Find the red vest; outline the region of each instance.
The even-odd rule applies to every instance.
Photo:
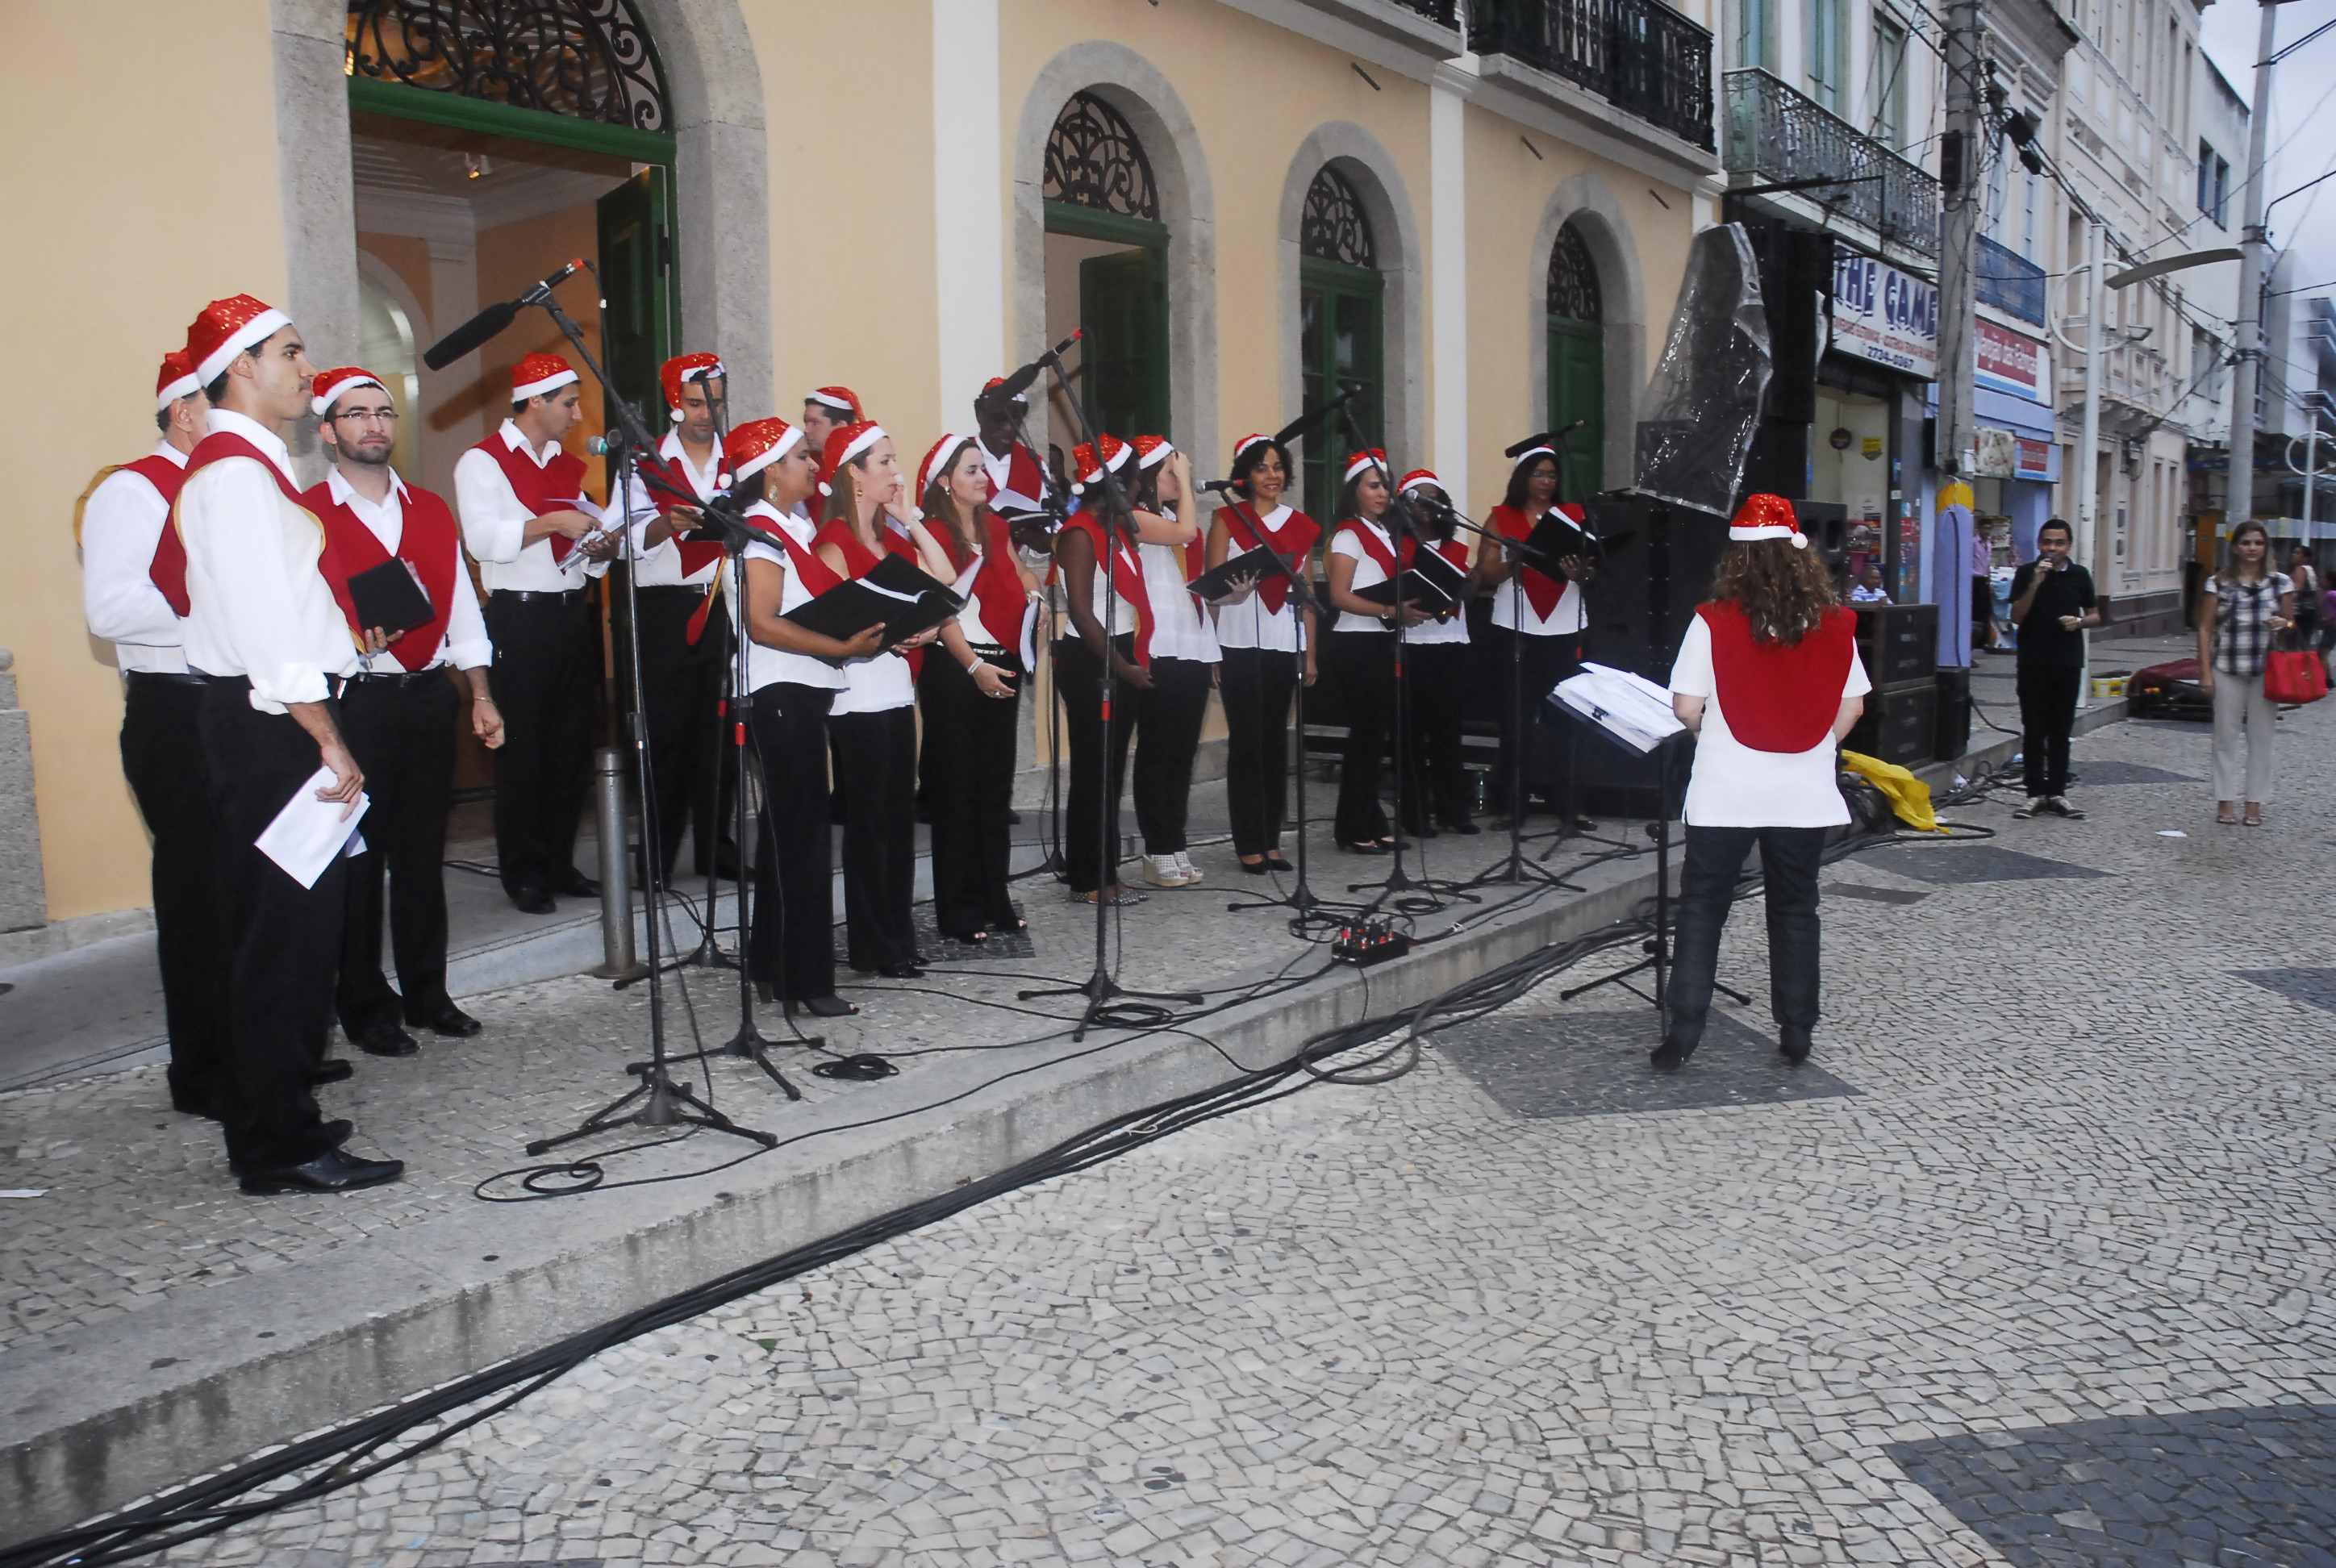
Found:
[[[203,468],[223,459],[243,457],[258,463],[276,482],[281,493],[316,525],[323,539],[317,562],[318,570],[339,602],[346,603],[346,572],[338,566],[336,555],[322,521],[306,497],[263,452],[241,435],[223,432],[209,433],[196,446],[180,479],[179,494],[172,497],[170,514],[151,570],[157,583],[182,618],[189,613],[190,602],[185,589],[186,556],[178,503],[187,483]],[[175,573],[176,592],[163,582],[166,552]]]
[[[407,487],[402,499],[403,526],[396,555],[415,573],[433,607],[433,618],[427,625],[407,630],[387,651],[408,671],[424,668],[434,657],[447,630],[459,566],[458,533],[453,515],[441,498],[420,487]],[[391,555],[349,506],[333,501],[328,479],[307,492],[303,502],[322,521],[337,572],[327,576],[338,602],[354,632],[361,638],[365,631],[346,587],[347,578],[387,562]]]
[[[502,471],[519,502],[536,515],[573,509],[575,501],[581,496],[586,465],[583,460],[560,449],[540,467],[527,453],[511,448],[499,432],[480,443],[473,449],[488,453]],[[574,547],[574,541],[557,533],[549,540],[555,561],[563,562]]]
[[[1709,630],[1717,696],[1730,734],[1751,750],[1786,754],[1805,753],[1829,737],[1854,654],[1855,615],[1846,608],[1835,607],[1796,644],[1757,641],[1746,614],[1735,600],[1718,600],[1701,605],[1696,612]]]
[[[709,543],[702,533],[677,533],[674,538],[684,577],[691,577],[725,556],[724,547],[717,538]],[[696,494],[696,486],[685,463],[680,457],[663,462],[660,470],[676,488],[688,494]],[[662,515],[685,503],[661,492],[653,492],[658,511]],[[715,481],[718,489],[728,478],[726,463],[717,457]],[[694,623],[702,627],[703,611]]]
[[[1536,618],[1544,620],[1554,611],[1562,598],[1566,583],[1562,579],[1552,579],[1537,569],[1519,564],[1516,568]],[[1494,508],[1490,519],[1498,533],[1504,538],[1522,542],[1528,541],[1538,518],[1528,518],[1523,510],[1502,505]],[[1585,520],[1580,507],[1568,504],[1551,508],[1579,528]]]
[[[789,563],[789,569],[796,573],[806,591],[813,598],[846,581],[811,550],[800,545],[782,524],[760,519],[751,519],[751,524],[757,535],[782,549]],[[814,535],[814,548],[819,541]]]
[[[1398,567],[1397,555],[1387,541],[1368,526],[1355,519],[1349,519],[1340,524],[1337,532],[1353,534],[1368,558],[1379,566],[1387,579],[1392,580],[1397,574]],[[1407,536],[1404,542],[1404,563],[1408,565],[1414,543]]]
[[[1044,501],[1046,493],[1046,483],[1043,473],[1029,449],[1017,441],[1008,453],[1007,490],[1033,502]],[[995,502],[1001,488],[985,473],[985,482],[988,492],[986,499]],[[987,450],[983,449],[985,463],[988,456]]]
[[[166,519],[149,565],[150,579],[180,618],[185,618],[190,608],[185,588],[186,560],[184,547],[168,516],[189,470],[156,453],[130,463],[102,469],[82,497],[83,506],[93,491],[115,472],[129,471],[146,480],[166,503]],[[75,512],[75,534],[77,543],[81,534],[81,507]]]
[[[1014,565],[1009,529],[1003,519],[985,507],[978,513],[977,527],[985,538],[980,569],[969,589],[983,626],[998,647],[1012,649],[1019,647],[1027,595],[1019,574]],[[963,556],[954,531],[942,526],[935,531],[954,565],[961,574],[970,560]]]
[[[1319,535],[1319,527],[1309,516],[1294,509],[1277,529],[1267,529],[1251,503],[1244,501],[1221,509],[1216,515],[1226,522],[1236,553],[1262,546],[1270,547],[1294,570],[1305,570],[1302,558],[1310,551]],[[1263,577],[1256,590],[1270,614],[1280,615],[1290,594],[1290,580],[1278,574]]]
[[[1136,665],[1148,667],[1150,643],[1153,628],[1149,596],[1145,587],[1140,553],[1120,540],[1116,544],[1123,591],[1121,597],[1133,602],[1137,613],[1134,652]],[[1088,536],[1095,552],[1095,570],[1099,577],[1107,570],[1104,527],[1092,513],[1082,511],[1065,521],[1062,532],[1081,531]],[[1134,587],[1131,592],[1124,587],[1132,580]]]
[[[880,556],[862,544],[850,521],[840,516],[827,521],[814,537],[814,549],[833,542],[844,556],[849,578],[862,578],[879,563]],[[881,515],[878,523],[886,552],[902,556],[913,565],[920,565],[912,539],[886,525],[888,520]],[[905,651],[902,656],[909,661],[912,678],[920,675],[924,650],[920,648]]]

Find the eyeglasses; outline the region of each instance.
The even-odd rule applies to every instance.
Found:
[[[331,417],[335,424],[345,420],[363,423],[371,421],[385,424],[394,424],[400,416],[394,409],[355,409],[335,414]]]

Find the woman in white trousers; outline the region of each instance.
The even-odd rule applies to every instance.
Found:
[[[2263,674],[2276,635],[2294,623],[2294,589],[2287,575],[2270,570],[2268,535],[2262,522],[2242,522],[2231,536],[2224,567],[2203,585],[2213,607],[2198,622],[2200,684],[2214,700],[2213,784],[2217,801],[2217,822],[2223,825],[2262,826],[2262,806],[2271,792],[2275,707],[2263,692]],[[2236,815],[2235,803],[2245,802],[2244,819]]]

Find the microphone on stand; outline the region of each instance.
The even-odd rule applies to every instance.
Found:
[[[1205,482],[1197,488],[1203,492],[1231,493],[1238,492],[1239,482],[1229,479],[1222,479]]]
[[[511,326],[521,307],[536,301],[584,266],[582,258],[575,258],[531,287],[516,299],[491,306],[440,339],[423,354],[423,364],[435,372],[483,346]]]
[[[1009,402],[1023,396],[1050,361],[1056,359],[1080,339],[1083,332],[1076,329],[1071,335],[1037,359],[1015,370],[997,387],[986,390],[978,400],[981,402]]]

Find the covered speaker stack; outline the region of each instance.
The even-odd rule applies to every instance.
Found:
[[[1863,716],[1843,743],[1847,749],[1910,767],[1932,760],[1937,745],[1940,692],[1936,677],[1937,606],[1925,604],[1856,606],[1858,649],[1874,689],[1866,697]]]

